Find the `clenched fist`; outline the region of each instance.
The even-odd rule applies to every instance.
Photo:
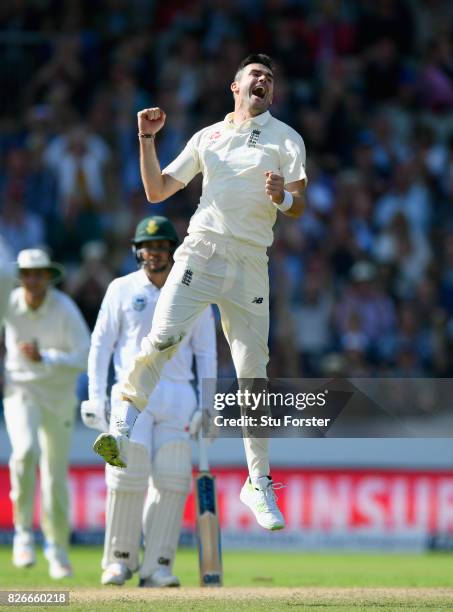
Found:
[[[38,343],[34,341],[32,342],[22,342],[18,344],[18,347],[23,356],[34,362],[38,362],[42,361],[42,356],[39,350]]]
[[[166,119],[166,115],[164,111],[157,107],[145,109],[137,113],[138,121],[138,129],[139,133],[151,134],[155,134],[162,128],[164,124]]]
[[[265,173],[266,179],[265,190],[268,195],[274,204],[279,204],[283,201],[284,197],[284,177],[278,174],[269,171]]]

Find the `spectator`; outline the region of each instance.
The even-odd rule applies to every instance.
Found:
[[[52,169],[56,176],[58,193],[58,206],[57,210],[59,226],[50,239],[51,243],[56,246],[57,252],[65,252],[65,259],[77,260],[80,249],[88,240],[102,239],[105,228],[105,212],[108,196],[106,168],[110,158],[110,151],[104,142],[97,136],[87,133],[83,126],[72,129],[69,133],[55,138],[49,145],[44,154],[47,165]]]
[[[292,327],[295,337],[294,341],[299,355],[299,370],[308,376],[317,376],[320,372],[320,360],[332,346],[330,323],[333,311],[333,293],[329,275],[326,270],[325,262],[313,261],[308,268],[304,282],[296,296],[295,301],[291,309],[292,319]]]
[[[428,187],[422,177],[416,174],[414,164],[407,162],[401,164],[395,168],[394,179],[390,190],[386,193],[376,202],[376,206],[374,218],[376,224],[379,229],[387,227],[398,212],[403,213],[406,217],[409,223],[411,231],[416,232],[427,233],[430,227],[431,217],[431,200]]]
[[[361,351],[377,352],[381,339],[396,332],[396,316],[394,303],[379,284],[376,266],[367,261],[358,261],[350,270],[350,283],[345,286],[335,309],[335,326],[341,342],[341,337],[345,347],[356,347]]]
[[[422,232],[411,230],[406,216],[402,213],[396,213],[387,230],[381,233],[376,240],[374,255],[378,261],[395,266],[394,291],[400,298],[407,299],[413,296],[415,287],[424,276],[431,259],[431,251],[427,238]]]
[[[45,229],[42,217],[26,210],[23,200],[9,198],[4,201],[1,209],[0,224],[0,233],[15,256],[23,249],[41,246],[45,243]]]
[[[108,286],[113,279],[113,275],[111,269],[106,265],[105,261],[107,253],[107,247],[105,243],[92,241],[85,244],[81,249],[82,262],[76,273],[71,276],[65,284],[65,288],[67,292],[74,300],[79,307],[90,329],[93,330],[99,310],[99,304],[102,300]]]
[[[435,112],[450,112],[453,105],[453,50],[450,37],[443,36],[432,42],[428,54],[425,68],[422,77],[421,87],[425,104],[429,108]]]

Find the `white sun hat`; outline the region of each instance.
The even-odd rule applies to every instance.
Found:
[[[55,284],[63,278],[64,272],[64,267],[60,264],[51,261],[47,252],[42,249],[25,249],[19,252],[16,263],[18,270],[35,269],[49,269],[53,277],[52,279]]]

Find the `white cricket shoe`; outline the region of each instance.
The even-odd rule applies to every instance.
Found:
[[[268,530],[279,530],[285,528],[285,521],[283,516],[277,505],[277,499],[274,490],[284,487],[280,484],[274,484],[269,477],[264,476],[257,479],[253,486],[248,477],[242,488],[240,494],[240,500],[252,510],[259,525]]]
[[[51,544],[47,544],[44,549],[44,554],[49,563],[49,574],[52,579],[58,580],[72,576],[72,567],[70,563],[66,552],[62,547]]]
[[[158,568],[150,577],[146,578],[141,578],[139,584],[140,587],[180,587],[180,582],[179,578],[171,574],[170,570],[167,568]]]
[[[116,585],[120,586],[126,584],[124,583],[132,577],[132,572],[125,564],[121,563],[112,563],[106,568],[102,574],[101,581],[102,585]]]
[[[36,558],[34,546],[34,539],[31,531],[19,531],[15,533],[13,541],[13,554],[12,561],[14,566],[20,568],[27,568],[32,566],[36,563]]]
[[[123,468],[127,468],[127,453],[129,442],[129,437],[123,433],[101,433],[94,442],[93,446],[93,450],[105,460],[109,464],[116,467]]]

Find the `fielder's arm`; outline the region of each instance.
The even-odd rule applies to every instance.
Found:
[[[64,323],[67,346],[71,348],[63,351],[59,348],[51,348],[44,350],[39,350],[35,342],[31,343],[34,349],[30,347],[32,352],[37,356],[49,367],[59,366],[78,371],[84,371],[86,364],[90,341],[90,335],[88,327],[80,311],[74,302],[68,296],[64,296]]]
[[[140,147],[140,166],[141,176],[147,199],[151,203],[157,203],[166,199],[185,186],[184,184],[167,174],[163,174],[161,170],[155,144],[155,136],[165,123],[166,115],[164,111],[159,108],[142,109],[138,114],[138,128]]]

